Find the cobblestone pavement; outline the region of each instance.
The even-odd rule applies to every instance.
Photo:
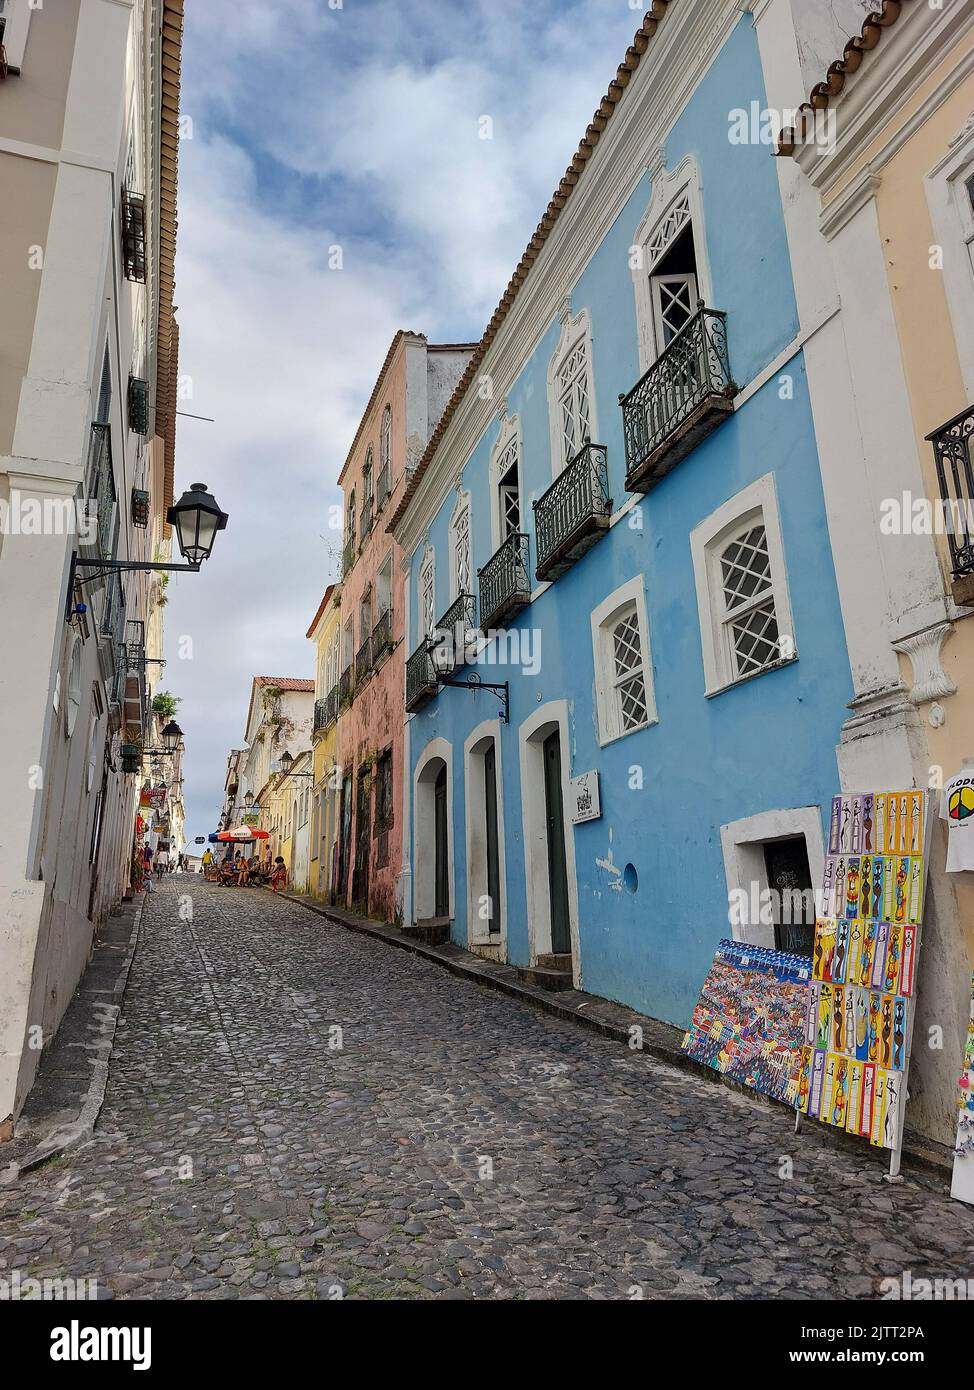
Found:
[[[894,1274],[974,1277],[974,1212],[917,1183],[882,1184],[876,1164],[795,1135],[789,1116],[552,1018],[260,891],[226,890],[185,877],[170,880],[148,905],[120,1022],[106,1101],[93,1140],[0,1191],[0,1275],[97,1278],[101,1296],[190,1298],[468,1297],[585,1298],[876,1297],[881,1279]],[[180,894],[192,895],[192,921],[179,918]]]

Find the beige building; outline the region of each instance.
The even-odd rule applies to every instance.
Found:
[[[271,676],[254,676],[245,727],[247,748],[229,754],[224,816],[228,827],[248,821],[269,834],[261,843],[259,852],[264,858],[282,855],[291,869],[297,829],[304,833],[309,822],[311,777],[297,774],[310,771],[315,688],[314,680]],[[309,833],[302,834],[302,881],[307,882],[307,844]],[[290,777],[281,767],[281,758],[287,753],[294,761]]]
[[[844,789],[925,786],[937,792],[974,752],[974,482],[970,441],[974,420],[974,4],[866,3],[861,0],[753,0],[771,110],[798,112],[779,142],[779,175],[786,214],[835,565],[856,692],[837,755]],[[938,818],[933,832],[915,1036],[933,1041],[912,1047],[909,1124],[926,1137],[949,1147],[956,1125],[955,1087],[967,1029],[974,942],[974,872],[946,872],[946,830]]]
[[[35,1076],[43,1045],[50,1041],[86,966],[97,924],[117,906],[129,882],[137,803],[145,773],[142,749],[153,735],[147,714],[158,679],[158,587],[151,572],[99,573],[96,562],[75,572],[74,561],[163,559],[170,544],[164,518],[173,493],[177,335],[172,312],[179,81],[183,0],[1,0],[0,15],[6,72],[0,84],[0,598],[0,1137],[8,1134]]]

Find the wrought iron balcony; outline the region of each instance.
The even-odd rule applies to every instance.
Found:
[[[346,578],[353,566],[356,558],[356,543],[354,533],[344,543],[342,554],[342,578]]]
[[[383,654],[391,648],[393,643],[392,630],[392,615],[391,608],[388,608],[380,614],[372,633],[372,648],[373,664],[376,665]]]
[[[422,707],[437,694],[438,688],[436,673],[431,656],[429,639],[424,639],[420,646],[409,658],[406,663],[406,686],[405,707],[408,712],[414,712]]]
[[[689,320],[628,395],[619,396],[622,410],[627,471],[626,486],[629,491],[648,492],[733,410],[733,398],[738,390],[730,374],[725,313],[700,306],[694,317]]]
[[[131,496],[132,525],[145,530],[148,526],[150,517],[150,496],[149,491],[133,488]]]
[[[955,580],[974,578],[974,470],[972,466],[971,443],[974,436],[974,406],[970,406],[926,437],[933,446],[939,486],[950,551],[952,572]]]
[[[149,386],[147,380],[130,376],[128,387],[128,421],[130,430],[143,436],[148,435]]]
[[[339,696],[339,709],[345,708],[350,704],[354,694],[354,668],[350,665],[341,673],[338,686]]]
[[[145,284],[147,267],[146,250],[146,209],[144,196],[123,188],[121,196],[120,212],[123,270],[125,278]]]
[[[360,685],[371,671],[373,664],[373,654],[372,637],[371,632],[358,649],[355,660],[355,676],[356,686]]]
[[[499,626],[530,602],[531,588],[529,569],[529,536],[525,533],[511,533],[478,573],[480,594],[479,599],[481,626],[485,630]]]
[[[598,541],[608,528],[612,509],[612,500],[608,492],[606,448],[588,441],[567,465],[552,485],[534,505],[537,561],[536,576],[539,581],[557,578]]]
[[[445,637],[447,648],[452,654],[452,664],[444,664],[439,667],[440,674],[447,676],[451,675],[462,665],[467,632],[475,625],[476,600],[473,594],[461,592],[435,625],[434,642],[441,637]]]
[[[330,696],[325,696],[315,701],[312,733],[315,735],[323,732],[329,725],[331,721],[329,716],[330,706]]]
[[[368,496],[364,499],[361,516],[361,536],[364,542],[365,537],[370,533],[373,523],[373,500],[371,496]]]

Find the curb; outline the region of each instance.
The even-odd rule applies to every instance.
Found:
[[[689,1057],[678,1044],[684,1031],[594,996],[587,996],[595,1006],[609,1006],[631,1017],[622,1023],[583,1012],[579,1006],[561,1002],[558,993],[549,993],[517,980],[515,968],[477,957],[472,961],[445,954],[440,949],[402,935],[395,927],[366,920],[354,914],[286,892],[277,894],[325,918],[333,924],[423,957],[458,977],[509,996],[550,1015],[580,1026],[630,1048],[630,1027],[634,1025],[643,1029],[643,1040],[639,1051],[717,1086],[736,1093],[749,1102],[764,1109],[780,1108],[792,1117],[792,1108],[746,1087]],[[903,1157],[905,1165],[942,1181],[949,1178],[953,1155],[947,1151],[942,1154],[928,1141],[907,1131]],[[862,1150],[861,1144],[843,1134],[808,1125],[801,1129],[802,1138],[828,1149],[836,1146],[883,1169],[886,1161]]]
[[[117,1024],[131,968],[137,949],[145,904],[143,899],[135,910],[132,928],[121,968],[112,988],[112,1004],[103,1006],[95,1016],[101,1026],[99,1040],[104,1049],[104,1055],[92,1063],[92,1076],[87,1090],[82,1098],[80,1112],[75,1120],[48,1133],[21,1162],[13,1161],[0,1173],[0,1185],[11,1185],[20,1177],[74,1147],[92,1135],[105,1098]],[[85,980],[82,974],[78,989]]]

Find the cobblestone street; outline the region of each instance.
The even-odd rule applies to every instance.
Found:
[[[107,1097],[93,1140],[0,1190],[0,1268],[26,1276],[96,1277],[103,1295],[149,1298],[522,1297],[876,1297],[881,1279],[904,1270],[943,1277],[974,1275],[974,1213],[922,1184],[884,1185],[875,1164],[794,1135],[790,1117],[461,980],[412,955],[354,934],[267,892],[220,889],[187,877],[170,879],[147,906],[115,1046]],[[180,920],[178,894],[192,894],[193,921]],[[780,1177],[783,1155],[794,1158],[794,1177]]]

